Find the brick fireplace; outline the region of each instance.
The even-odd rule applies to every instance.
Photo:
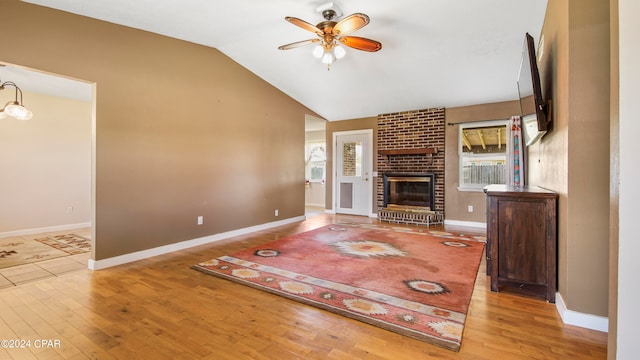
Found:
[[[378,135],[377,142],[378,146],[377,163],[378,175],[376,185],[376,198],[380,220],[391,221],[410,223],[433,223],[434,218],[442,220],[444,215],[445,121],[445,108],[433,108],[428,109],[378,115]],[[425,216],[412,216],[409,211],[385,211],[385,196],[384,175],[398,175],[433,174],[433,206],[432,210],[437,216],[425,219]]]

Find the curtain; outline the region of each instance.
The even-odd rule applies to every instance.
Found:
[[[522,139],[521,116],[512,116],[509,125],[510,131],[510,135],[508,141],[509,150],[507,157],[507,185],[515,187],[520,187],[524,186],[524,149]]]

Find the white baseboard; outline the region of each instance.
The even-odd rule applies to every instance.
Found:
[[[5,237],[15,236],[19,236],[43,233],[61,231],[81,228],[90,227],[92,222],[84,222],[86,223],[81,223],[60,225],[54,226],[26,229],[12,231],[0,233],[0,238]]]
[[[335,215],[337,214],[335,210],[333,209],[325,209],[324,212],[326,214],[330,214]],[[369,215],[363,215],[371,218],[378,218],[378,214],[376,213],[369,213]]]
[[[556,308],[562,319],[563,323],[593,330],[608,332],[608,318],[606,317],[589,314],[568,310],[564,301],[560,293],[556,293]]]
[[[323,203],[305,203],[305,206],[314,207],[320,207],[324,208],[325,206],[325,204]]]
[[[458,221],[460,220],[446,220],[445,218],[444,223],[446,225],[457,226],[466,227],[470,227],[486,229],[486,223],[480,222]]]
[[[232,237],[243,235],[253,232],[267,229],[295,222],[304,220],[305,216],[301,216],[244,228],[235,230],[176,243],[113,257],[105,259],[88,261],[88,268],[92,270],[99,270],[119,265],[173,252],[222,240]]]

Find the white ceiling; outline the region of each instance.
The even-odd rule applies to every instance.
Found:
[[[243,66],[329,121],[375,116],[379,114],[433,107],[453,107],[517,99],[516,83],[525,33],[529,32],[538,41],[548,0],[344,0],[335,2],[345,15],[360,12],[370,15],[370,24],[352,34],[380,41],[384,48],[375,54],[347,48],[347,55],[332,65],[330,70],[311,55],[312,45],[284,51],[276,49],[280,45],[312,38],[316,36],[285,21],[284,16],[294,16],[314,24],[324,20],[316,10],[326,0],[234,0],[230,1],[210,0],[98,0],[88,1],[66,0],[26,0],[33,3],[157,33],[216,48]]]
[[[42,72],[13,65],[6,65],[0,62],[0,81],[11,81],[20,87],[21,90],[26,91],[88,102],[92,100],[92,84]],[[28,108],[28,99],[24,99]]]

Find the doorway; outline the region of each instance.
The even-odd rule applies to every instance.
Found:
[[[12,64],[0,62],[0,80],[13,82],[20,88],[18,95],[25,107],[33,112],[33,119],[22,121],[6,117],[0,124],[0,146],[1,150],[0,164],[6,171],[0,176],[2,204],[0,208],[0,236],[5,254],[0,269],[0,287],[7,285],[16,285],[39,278],[59,275],[74,270],[87,268],[94,242],[92,233],[93,215],[93,175],[94,113],[93,84],[35,70]],[[5,96],[14,97],[13,89],[6,89],[0,92],[3,105],[6,101]]]
[[[372,213],[372,194],[373,190],[372,163],[373,129],[339,132],[334,133],[335,154],[334,162],[336,170],[334,181],[334,202],[335,213],[368,216]]]
[[[325,213],[326,191],[326,179],[327,173],[326,166],[327,162],[326,155],[326,120],[309,115],[305,115],[305,216],[307,217]]]

